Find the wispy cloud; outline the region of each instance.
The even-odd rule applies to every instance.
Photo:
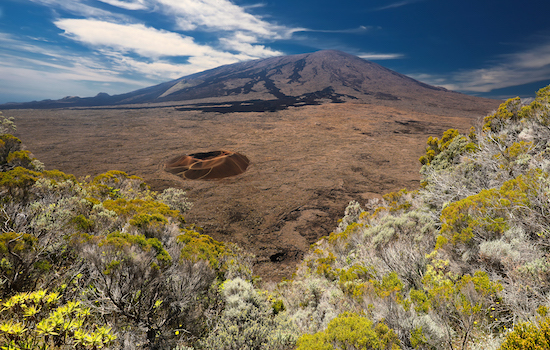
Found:
[[[73,15],[85,17],[90,18],[99,18],[117,20],[127,20],[127,16],[120,14],[108,11],[89,5],[85,2],[81,0],[29,0],[35,3],[43,5],[55,11],[62,11]]]
[[[266,6],[266,4],[264,3],[258,3],[254,4],[246,5],[241,5],[242,8],[246,10],[248,9],[261,8]]]
[[[411,4],[423,1],[426,1],[424,0],[405,0],[403,1],[396,2],[385,6],[379,7],[374,9],[375,11],[379,11],[397,8],[405,6]]]
[[[380,27],[366,26],[360,26],[356,28],[347,29],[335,30],[312,29],[302,28],[297,28],[292,31],[294,32],[310,32],[327,33],[360,34],[366,33],[373,30],[374,29]]]
[[[251,33],[260,38],[281,38],[288,30],[286,27],[273,24],[262,19],[247,12],[241,7],[227,0],[156,0],[163,6],[165,13],[174,15],[177,23],[182,30],[194,30],[199,29],[211,31],[245,31]]]
[[[89,47],[103,48],[108,47],[121,53],[132,52],[145,57],[156,59],[165,56],[179,56],[200,57],[200,62],[210,62],[214,64],[224,64],[244,60],[281,55],[280,51],[270,49],[265,43],[273,40],[290,37],[296,29],[274,24],[246,12],[244,8],[238,6],[227,0],[100,0],[114,6],[132,10],[153,9],[164,14],[189,36],[166,30],[155,29],[130,18],[117,18],[116,14],[88,6],[76,0],[31,0],[87,18],[59,18],[53,23],[63,31],[65,36]],[[214,32],[218,40],[200,44],[196,43],[193,34],[203,31]],[[214,67],[201,64],[197,68],[207,69]]]
[[[542,43],[535,47],[530,49],[497,57],[492,64],[482,68],[453,72],[446,76],[424,75],[417,75],[415,78],[431,84],[436,84],[451,90],[469,92],[474,92],[483,93],[498,89],[526,84],[550,79],[550,38],[545,38]]]
[[[64,19],[54,22],[58,27],[64,30],[66,36],[92,48],[96,49],[122,68],[126,67],[135,71],[140,71],[150,76],[156,68],[158,77],[164,76],[173,78],[175,73],[180,76],[239,61],[278,55],[283,53],[268,48],[262,45],[254,45],[256,38],[252,35],[237,32],[230,38],[221,38],[219,42],[221,47],[236,53],[216,49],[207,45],[197,44],[192,37],[157,29],[140,24],[120,24],[96,20],[80,19]],[[169,60],[163,59],[167,57],[188,57],[188,64],[172,64]],[[151,59],[155,63],[139,61],[126,53],[133,53],[145,58]]]
[[[263,58],[281,55],[283,54],[281,51],[273,50],[263,45],[254,44],[258,41],[254,36],[248,35],[245,33],[240,32],[236,32],[232,37],[220,38],[219,40],[223,48],[232,51],[236,51],[247,55],[251,58]]]
[[[200,59],[197,63],[194,58],[190,59],[191,62],[184,64],[175,64],[167,60],[161,59],[150,61],[139,60],[112,50],[101,50],[102,54],[110,59],[114,70],[125,72],[134,72],[141,76],[155,81],[180,78],[179,77],[191,74],[210,68],[217,63],[216,61],[212,62],[212,58],[208,57],[205,61]]]
[[[29,96],[28,98],[59,98],[63,96],[79,94],[83,96],[95,95],[100,91],[115,91],[120,88],[129,89],[136,89],[151,85],[151,81],[144,79],[137,80],[106,64],[97,56],[83,57],[66,50],[65,48],[40,41],[32,40],[22,43],[25,39],[0,32],[0,45],[3,49],[0,53],[0,75],[2,79],[0,86],[0,95],[5,99],[1,102],[16,101],[25,101],[18,97],[11,100],[11,96]]]
[[[54,22],[56,26],[65,31],[64,35],[72,39],[87,45],[112,48],[122,52],[134,52],[142,56],[156,58],[164,56],[177,56],[204,55],[210,53],[214,53],[214,50],[208,46],[196,44],[193,38],[175,33],[157,29],[140,24],[121,24],[104,21],[89,19],[61,19]]]
[[[126,1],[122,0],[98,0],[100,1],[108,4],[114,6],[129,10],[143,10],[149,8],[146,4],[145,0],[130,0]]]
[[[386,60],[397,59],[401,59],[405,57],[403,54],[392,53],[388,54],[378,53],[363,53],[358,55],[361,58],[368,60]]]

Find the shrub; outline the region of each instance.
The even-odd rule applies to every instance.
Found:
[[[213,239],[210,236],[201,234],[193,230],[187,229],[182,230],[182,234],[177,237],[178,242],[184,246],[181,249],[181,259],[189,260],[195,262],[199,260],[207,261],[212,268],[221,269],[221,259],[225,254],[225,246],[224,244]]]
[[[249,282],[237,278],[233,280],[226,280],[220,287],[225,306],[224,310],[212,332],[203,340],[199,342],[199,347],[206,349],[247,350],[283,350],[292,347],[296,340],[296,332],[293,325],[285,317],[284,311],[275,315],[269,302],[257,292]]]
[[[158,196],[157,200],[167,205],[170,209],[177,210],[182,214],[189,210],[192,206],[192,203],[189,202],[186,195],[186,192],[180,189],[171,188],[167,188]]]
[[[165,246],[157,238],[148,238],[143,235],[115,232],[103,237],[82,234],[78,246],[88,274],[85,280],[83,294],[93,308],[114,322],[117,328],[138,335],[152,348],[167,348],[175,341],[174,329],[182,329],[182,336],[194,337],[200,332],[202,312],[209,307],[204,299],[205,305],[201,305],[200,297],[207,293],[209,287],[215,279],[215,274],[204,260],[193,262],[180,257],[172,257],[168,250],[177,254],[177,247]]]
[[[10,134],[0,134],[0,171],[7,171],[20,166],[31,170],[35,170],[39,171],[43,170],[43,164],[33,157],[29,151],[23,150],[21,140]],[[0,121],[2,116],[0,115]],[[1,130],[1,123],[0,128]]]
[[[507,125],[511,121],[516,121],[522,117],[521,110],[521,100],[519,97],[508,99],[508,100],[501,104],[496,112],[484,118],[484,122],[483,129],[487,131],[497,132]]]
[[[5,188],[8,192],[11,197],[14,197],[22,201],[26,200],[30,187],[39,179],[40,173],[26,169],[22,167],[16,167],[15,169],[4,172],[0,172],[0,188]]]
[[[499,189],[482,190],[477,194],[452,203],[441,211],[441,232],[436,249],[442,249],[465,262],[471,262],[479,260],[479,250],[485,242],[499,240],[514,226],[522,227],[529,234],[531,241],[538,241],[540,231],[544,232],[549,222],[546,214],[546,205],[547,197],[544,183],[548,181],[548,175],[540,171],[531,171],[505,182]]]
[[[459,136],[458,130],[454,129],[450,129],[445,131],[440,140],[436,137],[429,137],[427,141],[426,155],[421,156],[419,160],[421,164],[425,165],[429,165],[432,160],[438,155],[442,152],[447,149],[454,139]]]
[[[491,281],[487,273],[477,270],[472,277],[469,273],[459,277],[451,272],[444,272],[448,262],[435,260],[432,264],[428,266],[428,270],[423,280],[425,290],[411,294],[411,298],[418,312],[426,312],[430,309],[435,311],[439,317],[443,318],[446,331],[448,344],[452,349],[454,343],[460,344],[462,349],[467,348],[469,340],[476,329],[490,329],[499,328],[493,311],[500,301],[498,294],[503,290],[503,286],[497,282]]]
[[[44,290],[38,290],[31,293],[23,293],[17,294],[6,300],[1,300],[2,308],[0,312],[0,341],[3,349],[17,350],[32,349],[98,349],[111,345],[117,337],[112,333],[111,327],[94,323],[94,315],[78,301],[69,301],[63,304],[61,296],[57,293],[49,293]]]
[[[12,117],[5,117],[0,111],[0,135],[9,134],[16,131],[16,126],[14,122],[13,123],[14,118]]]
[[[326,330],[312,335],[306,334],[301,336],[298,340],[296,350],[317,350],[376,349],[388,349],[395,350],[400,349],[398,338],[394,332],[381,322],[375,325],[372,321],[365,317],[350,313],[343,313],[330,322]]]
[[[100,200],[111,199],[115,200],[121,198],[128,200],[136,199],[149,200],[153,199],[148,186],[140,177],[133,175],[129,175],[121,171],[112,170],[95,177],[89,184],[89,189],[92,194]]]
[[[18,167],[18,166],[26,168],[32,167],[32,160],[33,160],[30,156],[30,152],[26,150],[20,150],[22,151],[17,151],[9,153],[8,158],[7,156],[6,161],[10,166],[14,167]]]
[[[6,232],[0,234],[0,277],[2,282],[0,292],[0,296],[9,295],[14,292],[33,289],[36,284],[36,280],[47,270],[51,267],[51,261],[48,257],[47,253],[41,250],[38,246],[38,239],[33,235],[22,233]]]
[[[357,222],[361,213],[364,212],[360,205],[357,201],[351,201],[345,209],[344,217],[341,220],[335,232],[336,233],[344,232],[348,227],[350,225]]]
[[[514,327],[513,331],[509,332],[499,350],[525,350],[546,349],[550,348],[550,319],[545,317],[538,325],[532,322],[521,322]]]

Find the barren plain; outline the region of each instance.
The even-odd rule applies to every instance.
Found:
[[[111,170],[121,170],[141,177],[155,190],[173,187],[185,189],[194,206],[186,215],[187,222],[203,227],[205,233],[218,240],[234,242],[258,256],[254,272],[269,280],[278,280],[291,275],[297,263],[312,243],[333,231],[349,200],[364,201],[401,188],[416,189],[419,185],[419,156],[423,153],[428,136],[439,136],[450,127],[465,132],[483,116],[478,113],[463,113],[459,116],[449,116],[442,112],[422,112],[372,104],[345,103],[331,104],[327,103],[272,112],[222,113],[178,110],[173,107],[141,109],[92,109],[6,110],[4,116],[14,117],[18,128],[16,134],[30,151],[50,169],[58,169],[78,176],[95,175]],[[184,180],[163,170],[165,162],[177,155],[223,150],[242,153],[251,160],[248,170],[241,175],[217,180]]]

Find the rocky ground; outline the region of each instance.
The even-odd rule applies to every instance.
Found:
[[[216,239],[236,243],[257,255],[256,272],[265,279],[277,280],[291,275],[296,264],[311,244],[334,229],[349,200],[365,201],[402,188],[414,189],[419,186],[419,157],[424,151],[426,139],[430,136],[439,136],[449,128],[457,128],[464,133],[482,117],[478,112],[454,114],[408,110],[403,108],[367,104],[339,103],[297,107],[271,112],[248,112],[220,113],[177,109],[173,107],[142,109],[71,109],[49,110],[10,110],[3,112],[6,117],[13,116],[18,127],[16,135],[21,138],[28,149],[50,169],[57,169],[80,176],[93,175],[115,169],[140,176],[157,191],[171,186],[185,189],[194,206],[186,215],[188,222],[197,224]],[[245,173],[234,177],[210,181],[184,180],[163,170],[164,163],[176,155],[223,150],[240,152],[250,159],[250,165]]]

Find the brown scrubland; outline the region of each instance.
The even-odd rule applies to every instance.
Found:
[[[18,128],[16,135],[22,139],[26,147],[49,169],[56,169],[78,176],[95,176],[110,170],[119,170],[142,177],[155,191],[173,187],[185,190],[193,206],[186,215],[187,221],[201,226],[205,233],[221,241],[233,242],[245,247],[257,256],[255,272],[270,280],[279,280],[292,274],[296,265],[311,244],[334,229],[348,202],[354,200],[362,202],[402,188],[414,189],[419,187],[419,157],[423,154],[427,137],[440,135],[450,127],[466,132],[483,117],[477,110],[495,108],[485,102],[485,106],[463,106],[477,111],[433,109],[431,113],[412,108],[353,103],[330,103],[314,106],[293,107],[275,112],[219,113],[178,110],[174,107],[143,109],[92,109],[10,110],[4,114],[15,118]],[[217,180],[200,181],[186,180],[164,171],[164,164],[173,157],[200,152],[208,152],[222,149],[243,153],[250,161],[250,165],[244,174]]]

